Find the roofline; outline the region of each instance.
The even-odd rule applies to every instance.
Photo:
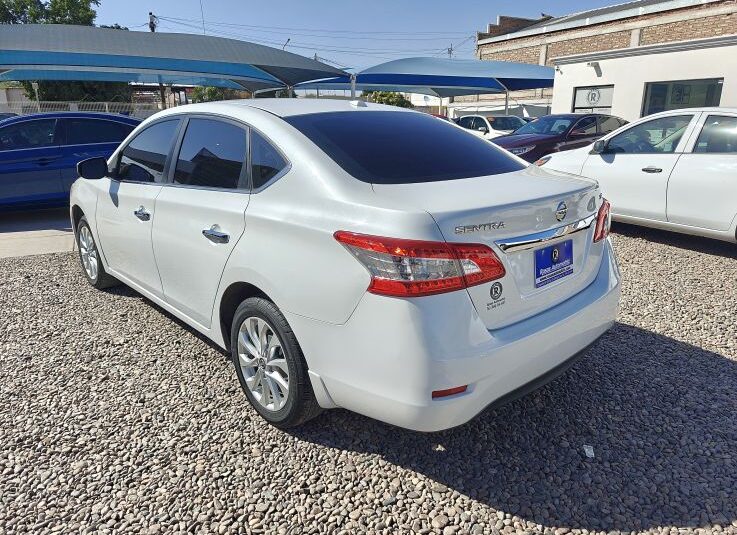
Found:
[[[617,49],[559,57],[551,59],[554,65],[563,65],[586,62],[657,54],[731,46],[737,45],[737,34],[733,34],[726,36],[712,37],[693,40],[673,42]]]
[[[492,43],[503,42],[525,37],[590,26],[638,16],[662,12],[698,5],[702,5],[717,2],[721,0],[666,0],[658,4],[641,7],[625,7],[633,2],[619,4],[623,9],[601,15],[573,21],[555,23],[554,21],[550,24],[534,28],[526,29],[499,36],[478,40],[476,46]],[[588,10],[564,16],[580,15],[593,10]]]

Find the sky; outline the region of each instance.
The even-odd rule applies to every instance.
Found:
[[[397,0],[201,0],[202,13],[199,0],[101,0],[96,21],[97,25],[118,23],[133,30],[147,31],[148,12],[153,11],[159,18],[159,31],[169,32],[202,33],[202,16],[207,34],[256,42],[281,48],[287,41],[286,50],[311,57],[317,54],[319,58],[342,68],[362,69],[386,61],[403,57],[426,56],[448,57],[447,49],[452,45],[454,50],[453,57],[474,58],[475,32],[483,30],[500,15],[536,18],[542,13],[557,16],[623,2],[621,0]]]

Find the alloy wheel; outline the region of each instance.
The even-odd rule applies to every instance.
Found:
[[[252,316],[247,318],[241,323],[238,334],[238,359],[247,387],[254,398],[261,406],[270,411],[278,411],[283,407],[289,396],[289,371],[282,344],[280,339],[270,324],[260,317]]]
[[[82,264],[87,275],[92,281],[96,280],[98,273],[98,261],[97,250],[91,232],[87,226],[82,226],[80,229],[78,242]]]

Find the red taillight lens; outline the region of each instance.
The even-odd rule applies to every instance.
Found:
[[[606,238],[609,234],[611,223],[610,203],[605,198],[603,201],[599,209],[596,220],[596,226],[593,241],[598,242]]]
[[[432,399],[434,399],[451,396],[465,392],[467,389],[467,384],[462,386],[456,387],[443,390],[434,391],[431,393]]]
[[[504,276],[505,270],[500,260],[489,247],[479,244],[449,244],[444,242],[409,240],[359,234],[343,231],[339,231],[334,234],[336,240],[343,244],[368,270],[372,278],[368,291],[378,294],[401,297],[423,296],[457,290],[470,286],[490,281]]]

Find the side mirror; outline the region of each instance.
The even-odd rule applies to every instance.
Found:
[[[607,152],[607,145],[606,141],[602,140],[597,140],[593,145],[592,149],[590,153],[593,154],[602,154]]]
[[[484,133],[488,133],[488,129],[486,127],[482,126],[477,128],[477,131]]]
[[[77,163],[77,172],[80,177],[90,180],[96,180],[105,177],[108,173],[107,160],[101,156],[84,160]]]

